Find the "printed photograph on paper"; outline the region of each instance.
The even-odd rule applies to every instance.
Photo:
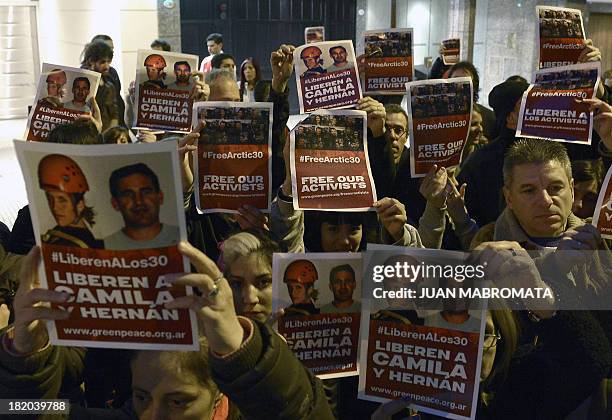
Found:
[[[43,63],[42,69],[37,88],[37,93],[33,107],[29,115],[24,139],[30,141],[47,141],[50,133],[57,125],[72,123],[82,115],[93,112],[91,102],[97,93],[100,77],[100,73],[82,69]]]
[[[365,38],[364,47],[365,70],[363,75],[364,91],[369,94],[398,94],[403,95],[405,91],[405,84],[414,79],[413,46],[413,29],[385,29],[367,31],[363,34]]]
[[[189,271],[189,264],[177,250],[178,241],[187,240],[177,153],[175,143],[155,143],[144,148],[140,145],[120,145],[82,146],[14,141],[26,185],[36,240],[42,251],[41,283],[43,288],[66,292],[72,296],[63,307],[71,313],[68,319],[48,323],[51,344],[96,347],[144,349],[193,349],[199,347],[195,316],[189,310],[165,309],[164,303],[191,292],[185,286],[171,286],[165,279],[167,275]]]

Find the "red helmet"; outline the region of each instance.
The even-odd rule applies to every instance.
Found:
[[[300,56],[301,59],[310,58],[317,58],[321,56],[322,52],[318,47],[314,46],[311,46],[304,48],[301,53]]]
[[[59,69],[53,69],[48,75],[46,79],[46,83],[56,83],[58,84],[63,85],[67,82],[67,78],[66,74],[63,70]]]
[[[166,62],[163,56],[162,56],[158,54],[152,54],[148,56],[147,56],[144,62],[144,66],[147,67],[151,67],[159,69],[162,69],[166,67]]]
[[[56,154],[52,154],[44,157],[40,162],[38,168],[38,175],[40,188],[46,190],[57,190],[68,193],[86,193],[89,189],[88,184],[84,174],[76,162],[67,156]]]
[[[296,282],[303,284],[313,284],[318,278],[317,271],[315,265],[311,261],[305,260],[297,260],[290,263],[285,270],[283,282],[287,283],[291,281]]]

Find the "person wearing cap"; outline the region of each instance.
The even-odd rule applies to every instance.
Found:
[[[145,58],[144,65],[146,69],[148,80],[147,80],[140,84],[145,88],[154,89],[166,89],[167,87],[164,82],[166,75],[163,70],[167,65],[165,60],[163,56],[159,54],[151,54]]]
[[[498,137],[487,145],[474,151],[463,164],[457,178],[460,184],[467,183],[465,198],[466,206],[472,218],[481,226],[496,220],[505,206],[502,190],[503,183],[502,168],[504,156],[509,147],[514,143],[522,96],[529,86],[525,79],[518,77],[513,77],[494,87],[489,96],[489,104],[494,108]]]
[[[318,279],[318,275],[316,267],[311,261],[305,260],[297,260],[290,263],[287,267],[284,274],[283,281],[287,286],[289,295],[293,304],[285,309],[285,316],[292,316],[317,314],[321,311],[313,305],[317,295],[317,291],[314,287],[314,283]]]
[[[45,192],[49,208],[55,220],[57,225],[42,235],[42,242],[56,245],[86,248],[103,248],[103,242],[95,238],[90,228],[94,223],[94,215],[93,208],[85,205],[84,194],[90,189],[86,178],[78,164],[72,159],[66,156],[57,154],[52,154],[44,157],[38,165],[38,171],[39,185]]]
[[[53,69],[48,75],[46,79],[47,87],[47,96],[39,100],[38,105],[43,106],[49,106],[55,108],[62,106],[61,100],[64,94],[64,86],[68,80],[66,74],[63,70],[57,69]]]
[[[304,77],[309,77],[318,75],[323,74],[328,71],[322,67],[323,61],[321,58],[322,52],[318,47],[314,46],[310,46],[303,49],[300,55],[300,57],[303,61],[307,69],[302,75]]]

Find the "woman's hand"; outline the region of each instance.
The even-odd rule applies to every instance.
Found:
[[[234,352],[241,346],[244,336],[244,330],[236,316],[231,288],[216,264],[200,251],[187,242],[180,242],[178,248],[182,255],[188,257],[192,265],[197,269],[197,273],[187,273],[180,277],[170,280],[171,283],[194,287],[194,294],[177,298],[165,305],[168,309],[190,309],[196,312],[205,335],[212,351],[221,356]]]
[[[427,201],[440,210],[445,206],[447,198],[447,192],[448,174],[444,166],[438,169],[438,165],[433,165],[421,183],[419,191]]]
[[[19,287],[14,298],[13,305],[15,318],[14,327],[13,350],[20,354],[27,354],[35,352],[43,348],[48,342],[49,338],[43,320],[60,320],[69,318],[69,311],[49,308],[49,303],[65,303],[70,296],[66,293],[40,288],[38,269],[41,259],[41,252],[39,247],[34,247],[24,259],[21,270]]]

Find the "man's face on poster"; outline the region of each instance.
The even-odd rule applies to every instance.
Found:
[[[126,226],[131,227],[149,227],[159,222],[159,217],[160,207],[163,203],[163,193],[157,190],[152,180],[144,174],[137,173],[125,177],[119,180],[117,196],[112,198],[112,204],[114,209],[121,212],[123,218]]]
[[[72,90],[74,98],[74,102],[81,103],[85,102],[90,92],[89,86],[87,82],[83,80],[79,80],[74,83]]]
[[[185,64],[180,64],[175,67],[175,71],[176,81],[178,83],[184,84],[188,84],[191,72],[191,70],[189,66]]]
[[[330,54],[333,60],[334,60],[334,64],[339,65],[343,64],[347,62],[347,54],[344,48],[340,47],[335,47],[330,50]]]
[[[347,271],[340,271],[335,274],[334,279],[330,283],[330,288],[333,293],[335,301],[340,302],[344,302],[351,301],[354,291],[356,287],[356,282],[351,272]]]
[[[59,190],[46,190],[46,196],[49,208],[58,226],[66,227],[74,223],[78,218],[80,213],[85,208],[82,200],[75,205],[70,194]]]

